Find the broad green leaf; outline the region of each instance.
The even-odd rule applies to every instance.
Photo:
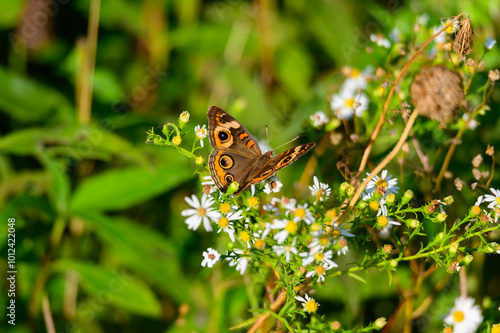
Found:
[[[85,262],[73,261],[62,259],[53,263],[53,270],[63,272],[69,270],[73,270],[77,272],[81,278],[82,286],[87,292],[95,297],[99,297],[116,306],[137,314],[153,317],[158,317],[161,312],[161,307],[159,302],[149,287],[142,281],[138,277],[123,270],[115,270],[91,263]]]
[[[190,289],[188,282],[181,272],[177,253],[174,246],[170,245],[170,240],[158,232],[123,218],[110,218],[103,215],[88,212],[80,214],[89,226],[95,231],[97,235],[107,246],[114,253],[115,259],[123,265],[133,269],[142,275],[154,281],[170,294],[177,302],[186,302],[186,292]]]
[[[59,120],[70,121],[75,119],[75,111],[65,96],[51,87],[43,85],[35,81],[13,72],[8,71],[4,68],[0,66],[0,110],[4,112],[10,117],[24,123],[47,121],[53,122]]]
[[[115,155],[127,161],[147,166],[147,162],[141,151],[133,146],[131,142],[109,131],[104,128],[93,125],[75,125],[60,126],[51,128],[30,128],[16,131],[0,138],[0,152],[5,153],[10,153],[18,155],[35,155],[39,150],[40,146],[46,146],[56,154],[60,156],[67,157],[77,160],[85,158],[89,159],[110,160],[111,158],[110,154]],[[113,126],[109,122],[105,126]]]
[[[94,176],[85,181],[77,188],[71,203],[71,211],[76,212],[80,212],[90,209],[95,210],[118,209],[126,208],[144,201],[168,190],[178,185],[187,179],[192,175],[192,170],[184,163],[179,162],[177,163],[173,162],[156,170],[149,170],[145,168],[136,167],[132,167],[110,170]]]

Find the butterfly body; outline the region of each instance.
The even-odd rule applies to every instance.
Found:
[[[306,153],[315,146],[315,143],[304,144],[288,150],[276,156],[272,156],[272,150],[263,154],[255,138],[233,117],[223,110],[215,106],[211,106],[208,111],[207,116],[209,124],[209,136],[210,142],[214,149],[211,153],[209,159],[208,164],[212,178],[215,184],[222,192],[226,191],[230,184],[234,181],[238,182],[239,188],[235,195],[240,193],[249,186],[265,180],[270,177],[280,169],[287,166]]]

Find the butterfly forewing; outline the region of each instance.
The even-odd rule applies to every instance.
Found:
[[[289,165],[314,147],[315,143],[304,144],[288,150],[272,158],[272,152],[262,153],[258,144],[254,137],[233,117],[221,109],[215,106],[211,106],[208,111],[207,115],[209,124],[209,135],[210,141],[214,149],[210,155],[208,163],[212,179],[213,179],[215,184],[222,192],[226,191],[230,184],[234,181],[238,182],[240,186],[235,195],[238,194],[250,185],[258,183],[270,177],[280,169]]]

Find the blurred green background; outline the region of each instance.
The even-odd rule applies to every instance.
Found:
[[[454,16],[462,10],[469,10],[479,45],[500,31],[500,1],[336,1],[290,1],[103,0],[100,5],[97,40],[89,34],[89,17],[97,12],[88,0],[0,0],[0,34],[0,270],[7,272],[7,218],[16,218],[16,262],[17,268],[16,327],[7,326],[5,305],[0,310],[2,328],[10,332],[45,332],[42,310],[43,298],[48,299],[57,332],[179,332],[198,331],[223,332],[249,317],[248,309],[262,306],[253,303],[246,286],[249,282],[222,264],[212,270],[200,268],[202,250],[214,245],[215,235],[188,231],[179,212],[187,207],[183,198],[200,188],[194,165],[172,150],[145,144],[146,130],[176,119],[183,109],[191,112],[190,126],[205,124],[208,105],[217,105],[230,111],[257,137],[265,140],[265,123],[268,127],[271,146],[279,145],[300,133],[303,123],[317,110],[329,111],[327,97],[334,92],[331,83],[345,64],[362,69],[368,65],[383,67],[387,59],[380,55],[364,52],[371,33],[387,33],[397,26],[403,36],[411,36],[417,14],[429,13],[429,26],[439,25],[439,19]],[[373,290],[353,280],[338,281],[346,288],[327,287],[319,301],[332,318],[341,318],[346,327],[391,314],[397,297],[394,286]],[[449,168],[457,175],[470,173],[470,159],[491,144],[500,143],[500,125],[497,118],[499,95],[497,91],[480,133],[468,131],[456,152],[457,162]],[[325,153],[326,181],[333,185],[343,182],[335,168],[337,153],[333,148]],[[307,159],[279,173],[285,184],[284,194],[292,194],[292,181],[298,179]],[[471,281],[484,293],[500,298],[498,271],[497,278],[481,288],[481,274]],[[369,278],[387,286],[387,274],[372,272]],[[500,64],[498,51],[485,60],[489,68]],[[88,77],[93,77],[92,95],[84,91]],[[2,305],[8,302],[4,279],[0,299]],[[431,314],[423,325],[441,321]],[[202,155],[207,157],[210,149],[207,139]],[[321,133],[308,133],[311,140],[319,139]],[[95,73],[89,70],[94,59],[93,46],[95,50]],[[404,187],[416,184],[413,178]],[[431,137],[429,147],[437,147]]]

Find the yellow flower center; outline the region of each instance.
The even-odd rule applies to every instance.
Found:
[[[384,216],[380,216],[377,221],[378,225],[382,227],[383,227],[387,226],[388,222],[388,219]]]
[[[320,245],[324,246],[327,245],[328,241],[328,236],[324,235],[320,237],[319,240]]]
[[[324,254],[319,252],[317,252],[314,256],[315,260],[318,261],[322,261],[324,256]]]
[[[463,321],[465,317],[463,312],[461,311],[455,311],[453,314],[454,321],[458,323]]]
[[[335,239],[339,238],[341,234],[340,231],[336,230],[333,230],[332,233],[332,237]]]
[[[445,29],[447,30],[445,30],[447,34],[450,34],[454,32],[455,30],[454,25],[452,24],[447,28]]]
[[[500,204],[500,197],[497,197],[496,201],[499,206]]]
[[[248,232],[244,231],[243,230],[240,234],[240,239],[245,242],[249,242],[250,240],[250,236]]]
[[[298,228],[297,224],[292,221],[289,221],[285,227],[285,230],[289,232],[291,234],[295,234],[298,229]]]
[[[344,101],[346,107],[349,108],[353,108],[353,107],[355,103],[355,102],[354,98],[348,98],[350,99],[346,99],[345,102]]]
[[[331,209],[327,211],[326,214],[327,218],[332,219],[337,216],[337,212],[333,209]]]
[[[310,231],[317,232],[319,231],[322,230],[322,225],[319,223],[313,223],[310,228],[312,230]]]
[[[202,207],[201,206],[198,210],[197,214],[200,216],[205,216],[206,214],[206,208]]]
[[[316,272],[320,275],[325,275],[326,271],[323,266],[317,266],[315,269]]]
[[[255,247],[259,249],[262,249],[264,246],[264,241],[261,239],[257,239],[254,244]]]
[[[370,202],[369,206],[371,210],[375,211],[379,209],[379,205],[380,206],[378,201],[373,201],[371,202]]]
[[[207,134],[206,130],[204,128],[200,128],[196,133],[198,137],[198,138],[205,137]]]
[[[231,205],[227,203],[222,203],[220,207],[220,211],[224,214],[226,214],[230,212],[231,210]]]
[[[305,305],[305,310],[311,313],[316,312],[318,307],[318,305],[314,299],[310,299]]]
[[[361,73],[362,72],[358,69],[353,69],[351,73],[351,77],[354,78],[358,77]]]
[[[172,143],[175,145],[180,145],[180,144],[182,141],[181,137],[179,135],[177,136],[176,136],[172,139]]]
[[[386,188],[387,186],[387,181],[386,183],[385,179],[382,179],[382,178],[376,181],[376,187],[382,187]]]
[[[305,209],[301,208],[297,209],[295,212],[295,216],[302,218],[304,217],[306,213]]]
[[[247,202],[250,207],[255,207],[259,204],[259,200],[255,197],[253,196],[249,198],[248,198]]]
[[[492,333],[500,333],[500,324],[497,324],[493,325],[491,332]]]
[[[472,212],[477,215],[478,214],[482,211],[481,210],[479,206],[473,206],[472,208]]]
[[[226,228],[228,226],[229,222],[227,218],[223,217],[219,219],[218,224],[221,228]]]

